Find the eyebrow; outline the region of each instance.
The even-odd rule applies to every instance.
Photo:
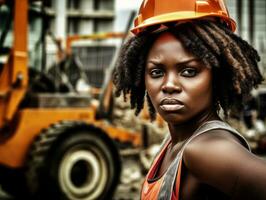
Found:
[[[177,64],[178,65],[187,64],[194,61],[200,62],[200,59],[198,58],[192,58],[187,60],[186,60]]]
[[[187,64],[194,61],[200,61],[200,59],[198,58],[190,58],[190,59],[177,63],[177,67],[179,65]],[[155,65],[161,65],[161,63],[153,60],[150,60],[146,63],[151,63]]]

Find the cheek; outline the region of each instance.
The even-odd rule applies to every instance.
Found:
[[[212,81],[211,76],[203,76],[199,78],[189,81],[185,84],[184,91],[187,95],[187,96],[191,102],[192,101],[198,105],[207,105],[211,104],[212,100]]]

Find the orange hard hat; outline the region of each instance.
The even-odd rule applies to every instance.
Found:
[[[236,28],[236,24],[234,20],[230,17],[226,6],[224,0],[143,0],[137,17],[134,22],[134,27],[131,31],[132,33],[137,34],[141,32],[146,28],[151,26],[165,23],[170,22],[175,22],[184,21],[209,17],[214,17],[218,18],[224,22],[234,32]]]

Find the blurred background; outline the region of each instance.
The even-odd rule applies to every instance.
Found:
[[[0,182],[2,190],[0,195],[0,199],[22,199],[39,195],[47,195],[47,199],[120,199],[128,200],[139,199],[139,195],[141,184],[153,157],[159,149],[160,143],[167,132],[167,127],[159,117],[155,123],[150,124],[147,108],[136,118],[128,103],[121,98],[114,98],[111,74],[121,46],[131,26],[142,0],[47,0],[43,1],[23,0],[0,0]],[[253,45],[258,51],[261,57],[259,68],[266,79],[266,0],[226,0],[232,18],[237,22],[237,29],[236,33]],[[232,113],[228,121],[233,126],[241,132],[250,143],[253,152],[266,159],[266,81],[261,86],[252,92],[252,97],[241,113]]]

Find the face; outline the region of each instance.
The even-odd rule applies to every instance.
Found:
[[[178,124],[186,122],[212,108],[212,76],[211,69],[207,68],[200,60],[191,53],[186,50],[180,40],[177,39],[169,33],[164,33],[158,37],[152,46],[148,54],[145,71],[145,83],[146,89],[153,105],[156,110],[166,122],[171,123]]]

